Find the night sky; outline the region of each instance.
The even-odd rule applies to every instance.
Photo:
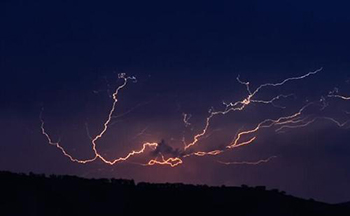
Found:
[[[332,203],[350,201],[350,134],[349,123],[341,127],[323,117],[331,118],[341,123],[350,119],[350,101],[337,97],[329,97],[329,92],[338,89],[334,94],[350,96],[350,3],[346,1],[205,1],[184,3],[165,1],[154,2],[146,1],[28,1],[6,0],[0,2],[0,62],[0,134],[0,170],[54,174],[68,174],[92,178],[103,177],[125,178],[153,182],[178,182],[214,185],[265,185],[269,188],[277,188],[293,195]],[[243,110],[215,117],[208,130],[208,137],[200,141],[193,151],[210,151],[228,145],[239,131],[251,129],[265,119],[291,115],[310,102],[320,104],[307,109],[303,116],[316,120],[304,128],[288,128],[282,133],[277,133],[274,128],[267,128],[257,132],[257,138],[252,144],[227,151],[217,156],[193,157],[183,158],[183,164],[175,167],[158,165],[152,166],[140,166],[156,156],[158,151],[148,151],[125,162],[110,166],[98,160],[88,164],[73,163],[54,146],[50,146],[41,131],[40,112],[45,122],[45,129],[56,142],[59,138],[61,144],[69,154],[81,160],[94,157],[89,136],[95,136],[102,130],[113,101],[112,94],[124,81],[117,76],[122,73],[137,77],[137,82],[129,81],[118,95],[118,102],[107,132],[98,142],[98,149],[103,156],[111,160],[125,155],[134,149],[140,149],[144,142],[164,142],[163,148],[165,156],[178,156],[183,146],[182,138],[186,137],[187,142],[203,129],[209,110],[221,110],[225,108],[223,102],[239,101],[247,97],[246,87],[238,82],[236,78],[249,83],[252,90],[267,82],[278,83],[289,77],[298,77],[321,68],[320,72],[300,80],[291,81],[280,87],[268,87],[259,93],[258,99],[269,99],[280,94],[294,94],[290,97],[278,100],[273,104],[252,103]],[[218,162],[256,161],[276,156],[267,163],[256,165],[225,165]],[[192,114],[187,128],[183,121],[183,113]]]

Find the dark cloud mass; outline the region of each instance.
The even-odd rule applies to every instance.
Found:
[[[87,177],[116,177],[155,182],[178,182],[215,185],[265,185],[269,188],[278,188],[296,196],[330,202],[350,201],[349,125],[350,101],[344,97],[350,97],[349,29],[350,19],[348,1],[321,2],[317,1],[230,1],[187,3],[163,1],[151,3],[147,1],[106,2],[86,1],[37,1],[13,0],[1,2],[0,75],[0,169],[21,172],[70,174]],[[143,142],[156,142],[159,146],[145,150],[145,154],[136,156],[129,161],[110,166],[98,160],[88,164],[73,163],[56,148],[48,144],[40,129],[40,112],[44,106],[45,128],[54,141],[61,140],[61,144],[68,153],[79,159],[94,158],[91,141],[103,128],[113,101],[113,91],[123,83],[117,76],[121,73],[136,77],[138,82],[130,82],[118,93],[118,102],[107,132],[97,143],[97,150],[109,160],[124,156],[135,149],[140,149]],[[202,130],[210,111],[225,110],[225,103],[248,97],[245,82],[249,82],[252,91],[265,82],[277,83],[289,77],[297,77],[323,67],[322,71],[305,79],[288,82],[282,86],[265,88],[256,95],[256,100],[267,100],[276,95],[285,95],[272,104],[252,103],[243,110],[213,117],[208,133],[197,146],[184,151],[184,141],[189,143],[195,134]],[[242,131],[251,129],[264,119],[290,115],[311,102],[315,104],[306,108],[302,118],[315,120],[303,128],[287,127],[280,131],[278,125],[260,130],[253,144],[227,151],[227,145]],[[152,158],[161,158],[180,157],[185,162],[177,167],[161,166],[139,166]],[[277,156],[267,163],[256,165],[225,165],[216,161],[256,161]],[[186,156],[197,151],[226,150],[217,157]],[[184,114],[190,114],[190,118],[183,122]],[[252,135],[243,138],[244,142],[251,139]]]
[[[154,156],[165,155],[170,155],[172,157],[178,157],[182,155],[179,149],[175,149],[171,146],[167,144],[164,140],[161,140],[161,142],[159,142],[157,147],[153,152],[152,150],[152,155]]]

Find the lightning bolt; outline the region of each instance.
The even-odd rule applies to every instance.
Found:
[[[350,120],[342,123],[330,117],[303,117],[302,115],[305,110],[312,106],[320,106],[323,110],[327,105],[324,98],[320,100],[321,105],[311,102],[303,106],[297,111],[290,115],[280,117],[276,119],[265,119],[251,129],[245,130],[238,132],[232,141],[222,148],[209,151],[195,151],[191,148],[198,145],[201,140],[205,139],[211,135],[209,129],[212,121],[216,116],[225,115],[232,112],[241,111],[252,104],[269,104],[275,107],[284,109],[286,107],[277,105],[276,102],[282,98],[295,97],[295,94],[281,94],[268,99],[258,99],[257,95],[266,88],[273,88],[282,86],[288,82],[302,80],[319,73],[323,68],[319,69],[300,76],[288,78],[276,83],[266,83],[259,86],[252,91],[250,87],[250,83],[242,81],[238,75],[237,79],[238,83],[245,86],[247,92],[247,96],[235,102],[223,103],[225,109],[217,111],[210,109],[209,114],[205,119],[204,127],[197,134],[193,135],[191,142],[187,143],[183,136],[182,140],[184,147],[179,152],[177,156],[166,157],[160,151],[155,158],[151,159],[146,163],[140,164],[144,166],[163,165],[174,167],[183,164],[185,158],[192,156],[202,157],[205,156],[216,156],[230,150],[252,144],[258,137],[258,133],[261,129],[274,127],[276,132],[281,132],[287,129],[301,128],[305,127],[320,119],[331,121],[340,127],[344,127],[348,124]],[[67,157],[73,162],[84,164],[92,162],[98,159],[108,165],[112,165],[129,160],[131,157],[143,154],[148,151],[155,151],[160,145],[155,142],[146,142],[142,144],[140,149],[132,150],[124,156],[112,160],[108,160],[99,153],[97,146],[99,139],[102,138],[107,131],[111,123],[112,119],[119,115],[114,115],[115,109],[118,102],[118,96],[122,89],[124,89],[129,81],[136,82],[136,78],[132,76],[130,77],[123,73],[118,75],[119,79],[123,80],[122,84],[118,86],[112,95],[113,102],[103,126],[102,130],[95,136],[87,135],[90,137],[92,149],[94,156],[90,158],[82,160],[74,157],[66,151],[59,141],[55,142],[46,131],[45,127],[45,123],[42,117],[42,112],[40,113],[41,127],[41,132],[46,138],[49,144],[57,148]],[[237,165],[257,165],[262,163],[266,163],[277,157],[272,156],[266,159],[255,161],[227,162],[218,161],[219,163],[228,165],[232,164]],[[334,97],[349,100],[350,98],[338,94],[337,89],[329,93],[328,97]],[[183,120],[185,127],[191,126],[190,120],[191,114],[183,114]],[[123,115],[127,114],[138,107],[132,109]],[[147,128],[142,131],[143,133]]]
[[[154,149],[159,145],[156,143],[152,143],[148,142],[143,144],[141,150],[133,150],[123,157],[118,158],[113,160],[108,160],[99,153],[97,149],[97,142],[106,132],[113,116],[112,116],[115,110],[116,105],[118,101],[118,95],[121,90],[126,86],[129,80],[136,81],[136,77],[128,77],[123,73],[118,75],[118,78],[123,80],[123,83],[115,91],[112,96],[113,100],[112,106],[110,110],[106,121],[104,122],[102,131],[93,138],[89,135],[91,139],[92,148],[94,153],[94,157],[89,159],[81,160],[75,158],[71,155],[60,145],[59,141],[57,142],[52,141],[52,139],[45,129],[45,123],[42,117],[42,113],[40,114],[41,126],[41,131],[48,141],[49,144],[55,146],[60,149],[64,156],[68,157],[71,161],[83,164],[95,161],[97,159],[101,159],[105,164],[113,165],[119,162],[126,161],[131,157],[135,155],[142,154],[147,148]]]
[[[298,77],[294,77],[288,78],[278,83],[267,83],[263,84],[258,87],[253,91],[251,91],[249,82],[245,82],[241,81],[239,75],[236,80],[241,84],[246,86],[246,89],[248,93],[248,96],[241,100],[234,102],[228,103],[224,103],[225,109],[221,111],[217,111],[209,110],[210,115],[206,118],[206,122],[202,132],[195,135],[192,142],[185,145],[185,150],[197,144],[201,137],[203,137],[207,132],[211,121],[215,116],[220,115],[225,115],[233,111],[241,111],[245,108],[252,103],[256,103],[271,104],[275,101],[282,97],[288,97],[285,95],[279,95],[268,100],[258,100],[254,97],[263,89],[267,87],[276,87],[281,86],[288,82],[296,80],[300,80],[316,74],[322,70],[322,68],[317,70]]]
[[[328,97],[339,98],[343,100],[350,100],[350,96],[346,96],[338,94],[339,93],[339,89],[338,88],[334,88],[334,90],[329,92]]]
[[[271,156],[266,159],[262,159],[257,161],[236,161],[230,162],[216,161],[219,163],[226,165],[259,165],[263,163],[267,163],[271,160],[275,158],[277,158],[277,156]]]
[[[175,167],[183,163],[183,161],[178,157],[170,157],[166,159],[165,158],[162,154],[161,156],[161,160],[157,160],[157,158],[155,159],[151,159],[147,164],[143,164],[146,166],[150,166],[158,164],[159,165],[168,165],[172,167]]]

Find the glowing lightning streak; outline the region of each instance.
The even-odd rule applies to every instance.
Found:
[[[171,157],[167,159],[162,155],[161,156],[162,160],[160,161],[156,160],[158,159],[154,159],[150,160],[147,164],[141,164],[145,166],[150,166],[158,164],[159,165],[170,165],[171,167],[175,167],[183,163],[183,162],[180,158],[176,157]]]
[[[104,135],[108,128],[108,126],[112,118],[116,105],[118,101],[118,94],[120,90],[124,88],[127,84],[128,80],[134,80],[135,82],[136,78],[134,77],[126,77],[125,74],[119,74],[118,77],[119,78],[124,80],[123,84],[119,86],[113,94],[113,103],[107,119],[104,123],[103,126],[103,130],[91,140],[92,146],[94,153],[94,157],[90,159],[84,160],[79,160],[73,157],[69,154],[66,151],[59,143],[60,142],[53,142],[51,138],[47,132],[45,130],[44,126],[44,122],[42,118],[42,114],[40,114],[41,125],[41,129],[42,133],[47,139],[50,145],[56,146],[59,150],[60,149],[64,156],[68,157],[71,161],[84,164],[87,163],[95,161],[98,157],[100,159],[105,163],[110,165],[114,165],[114,164],[122,161],[126,161],[128,159],[132,156],[143,153],[146,149],[148,147],[154,150],[158,145],[157,143],[145,143],[143,144],[141,149],[139,150],[134,150],[129,153],[124,157],[121,157],[114,160],[109,160],[105,159],[102,155],[98,153],[98,151],[96,147],[96,142]]]
[[[349,97],[341,95],[329,95],[329,97],[333,97],[340,98],[344,100],[350,100],[350,95]]]
[[[277,158],[277,156],[272,156],[266,159],[262,159],[257,161],[238,161],[230,162],[216,161],[219,163],[226,165],[259,165],[263,163],[267,163],[271,160],[275,158]]]
[[[333,118],[327,117],[316,117],[312,119],[307,121],[304,119],[299,121],[298,123],[301,122],[301,124],[297,125],[284,125],[279,128],[276,129],[275,132],[280,132],[284,129],[291,129],[305,127],[317,121],[318,120],[322,119],[327,120],[334,123],[340,128],[342,128],[350,122],[350,120],[346,121],[342,123],[341,123]]]
[[[316,118],[309,120],[306,118],[301,119],[302,112],[308,107],[315,103],[310,103],[301,108],[298,112],[288,116],[278,118],[277,120],[267,119],[262,121],[253,129],[240,132],[236,135],[234,140],[224,149],[213,150],[208,152],[201,151],[189,153],[186,153],[187,150],[198,143],[198,141],[209,136],[207,133],[212,118],[218,115],[225,115],[232,111],[240,111],[250,104],[254,103],[271,104],[277,107],[274,103],[277,99],[293,96],[293,94],[287,95],[279,95],[269,100],[258,100],[253,98],[260,92],[260,90],[266,87],[276,87],[281,86],[290,81],[296,80],[300,80],[315,74],[322,70],[322,68],[315,71],[310,72],[302,76],[296,77],[288,78],[278,83],[268,83],[260,85],[255,91],[251,91],[249,82],[244,82],[237,78],[239,83],[245,85],[248,93],[248,96],[242,100],[232,103],[223,103],[226,107],[224,110],[220,111],[209,110],[209,116],[206,118],[205,125],[201,132],[195,135],[192,142],[187,144],[184,142],[185,147],[180,157],[173,157],[165,158],[160,152],[161,160],[157,158],[149,160],[148,164],[141,164],[146,166],[159,165],[167,165],[174,167],[183,163],[182,158],[193,156],[219,155],[226,150],[248,145],[255,141],[257,137],[256,135],[246,141],[241,141],[243,137],[254,134],[261,129],[276,126],[282,126],[275,131],[281,130],[284,128],[294,128],[307,126],[316,120]],[[158,146],[158,143],[145,142],[140,150],[133,150],[123,157],[112,160],[107,160],[98,152],[96,143],[106,132],[113,116],[118,99],[118,92],[127,85],[128,80],[136,80],[136,77],[126,77],[124,73],[117,76],[125,82],[116,89],[113,95],[113,103],[107,119],[104,123],[102,131],[93,138],[91,137],[92,148],[94,153],[94,157],[86,160],[79,160],[73,157],[65,151],[65,149],[57,142],[53,142],[49,134],[45,131],[43,119],[40,114],[41,124],[41,129],[42,133],[47,139],[50,145],[53,145],[60,149],[62,153],[72,161],[85,164],[99,159],[105,163],[111,165],[127,160],[132,156],[144,153],[149,148],[152,150],[156,150]],[[273,156],[267,159],[254,162],[226,162],[232,164],[258,164],[267,162],[276,156]],[[342,127],[348,122],[342,123],[342,124],[332,118],[323,117],[334,122],[339,126]],[[188,121],[190,117],[184,114],[183,119],[185,126],[191,125]],[[348,101],[349,98],[338,95],[334,95],[332,91],[331,97],[338,97]]]
[[[255,141],[257,137],[255,136],[246,141],[240,142],[241,138],[244,136],[256,133],[258,131],[263,128],[269,128],[273,126],[278,125],[289,124],[295,122],[295,119],[299,117],[306,108],[310,106],[315,103],[309,103],[304,106],[297,112],[289,116],[281,117],[276,120],[268,119],[266,119],[261,122],[254,128],[250,130],[239,132],[235,139],[227,146],[226,145],[226,150],[235,148],[243,146],[248,145]],[[217,155],[223,153],[225,150],[215,150],[207,152],[201,151],[188,154],[184,156],[187,157],[193,155],[198,156]]]
[[[322,70],[322,68],[321,68],[317,70],[298,77],[287,78],[281,82],[277,83],[266,83],[259,86],[256,90],[252,92],[250,88],[250,83],[241,81],[239,77],[237,77],[237,81],[241,84],[245,85],[248,93],[248,96],[242,100],[234,103],[232,102],[228,104],[224,103],[225,106],[226,104],[226,109],[222,111],[215,111],[209,110],[209,115],[206,119],[205,125],[202,131],[194,136],[192,142],[186,145],[185,146],[184,150],[186,150],[191,147],[197,144],[201,137],[205,135],[210,125],[211,120],[214,116],[219,115],[225,115],[230,112],[233,111],[240,111],[242,110],[251,103],[262,103],[266,104],[268,103],[272,103],[276,100],[282,97],[287,97],[284,95],[279,95],[267,101],[259,100],[253,100],[254,96],[258,94],[260,90],[266,87],[276,87],[281,86],[290,81],[299,80],[309,77],[309,76],[317,74],[318,72]]]
[[[133,80],[137,80],[136,79],[135,77],[125,77],[125,74],[119,74],[118,77],[124,80],[123,84],[119,86],[113,94],[112,96],[114,101],[113,102],[112,107],[110,111],[107,119],[105,123],[104,124],[103,130],[97,135],[95,137],[92,141],[93,148],[94,154],[95,152],[95,157],[98,157],[106,163],[110,161],[108,161],[103,158],[97,151],[96,146],[96,141],[102,137],[104,135],[108,128],[108,125],[112,118],[116,105],[118,101],[118,95],[119,91],[125,87],[129,79]]]
[[[350,100],[350,96],[348,97],[349,96],[339,95],[338,92],[339,92],[338,88],[334,88],[334,90],[329,92],[328,97],[330,97],[339,98],[345,100]]]
[[[96,160],[96,157],[92,158],[93,159],[83,160],[79,160],[74,158],[69,154],[65,151],[65,150],[59,143],[59,141],[57,142],[52,141],[52,140],[48,133],[47,134],[44,128],[44,122],[41,117],[41,129],[42,133],[47,139],[49,144],[55,146],[59,149],[60,149],[64,156],[68,157],[72,162],[75,162],[84,164]]]
[[[309,103],[303,107],[297,112],[292,115],[278,118],[277,120],[267,119],[259,123],[256,128],[252,129],[253,130],[244,131],[238,134],[237,138],[234,141],[228,148],[233,148],[241,146],[241,144],[237,144],[241,136],[244,135],[256,132],[260,129],[262,128],[266,128],[271,127],[275,125],[288,124],[292,123],[295,121],[292,119],[299,117],[306,108],[314,104],[315,103]]]
[[[231,144],[225,147],[228,149],[230,149],[248,145],[255,141],[257,137],[255,135],[250,139],[246,141],[240,142],[241,138],[246,135],[253,134],[263,128],[271,128],[269,127],[283,125],[274,131],[278,132],[285,128],[299,128],[308,126],[314,122],[319,119],[324,119],[330,121],[334,123],[339,127],[343,127],[348,124],[350,120],[345,122],[341,123],[333,118],[327,117],[316,117],[307,121],[307,118],[300,119],[302,112],[308,107],[315,104],[313,103],[308,103],[297,112],[289,116],[281,117],[276,120],[268,119],[262,121],[254,128],[250,130],[240,132],[236,137],[231,143]],[[226,151],[224,150],[213,150],[208,152],[200,151],[183,156],[186,157],[193,155],[198,156],[209,156],[207,155],[216,156]],[[302,123],[298,125],[291,125],[289,124]]]
[[[338,88],[334,88],[334,90],[329,92],[328,97],[339,98],[343,100],[350,100],[350,96],[346,96],[338,94],[339,91]],[[348,111],[343,111],[347,114],[350,114],[350,112]]]

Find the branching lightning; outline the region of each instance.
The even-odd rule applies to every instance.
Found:
[[[42,118],[42,114],[40,115],[41,123],[41,129],[42,133],[47,139],[50,145],[53,145],[60,149],[64,155],[74,162],[85,164],[86,163],[92,162],[98,159],[102,160],[105,164],[113,165],[119,162],[126,161],[131,157],[135,155],[142,154],[148,148],[153,149],[153,150],[157,147],[158,143],[150,143],[148,142],[143,144],[141,150],[133,150],[123,157],[118,158],[113,160],[108,160],[99,153],[97,149],[97,142],[106,132],[113,116],[112,116],[114,112],[116,105],[118,101],[118,95],[121,90],[126,86],[129,80],[136,81],[136,77],[128,77],[124,74],[119,74],[118,78],[123,80],[123,84],[118,87],[112,95],[113,99],[112,107],[111,108],[106,121],[104,122],[102,131],[93,138],[91,137],[92,148],[94,153],[94,157],[89,159],[84,160],[80,160],[75,158],[66,152],[64,148],[57,142],[53,142],[50,136],[45,130],[44,125],[44,121]]]
[[[99,139],[103,137],[109,128],[112,119],[125,114],[129,114],[132,110],[120,115],[114,114],[120,92],[126,87],[129,81],[136,81],[136,77],[130,77],[123,73],[117,77],[124,82],[118,86],[112,95],[113,103],[101,130],[96,136],[91,136],[86,125],[86,128],[91,141],[92,150],[95,155],[90,158],[81,160],[74,157],[66,151],[59,141],[55,143],[45,129],[45,123],[42,117],[42,113],[40,114],[41,126],[41,132],[46,138],[49,144],[59,149],[63,155],[67,157],[73,162],[84,164],[99,160],[108,165],[113,165],[125,161],[130,160],[133,156],[145,154],[147,152],[156,152],[153,158],[144,163],[140,164],[144,166],[164,165],[175,167],[184,163],[185,159],[192,156],[202,157],[205,156],[217,156],[227,151],[240,147],[252,144],[258,137],[258,133],[261,129],[268,128],[274,128],[274,131],[278,133],[284,132],[288,129],[292,129],[305,127],[313,123],[318,120],[326,120],[334,123],[339,127],[344,128],[348,128],[350,120],[342,123],[330,117],[326,117],[303,115],[305,110],[312,106],[318,106],[324,109],[327,105],[324,98],[320,99],[321,104],[314,102],[307,103],[298,110],[291,114],[274,119],[266,119],[257,124],[256,126],[250,129],[237,132],[232,141],[223,147],[209,151],[197,151],[193,148],[199,145],[200,142],[210,136],[212,132],[209,132],[212,120],[216,117],[225,115],[232,112],[242,111],[251,104],[266,104],[283,109],[287,107],[275,104],[281,98],[296,97],[294,94],[280,94],[267,99],[258,99],[257,95],[266,88],[274,88],[282,86],[289,82],[301,80],[315,75],[323,69],[319,69],[301,76],[291,77],[276,83],[266,83],[259,86],[254,90],[251,89],[249,82],[242,81],[238,75],[237,79],[238,83],[244,85],[247,91],[247,96],[240,100],[233,102],[223,102],[224,109],[217,111],[210,109],[208,115],[204,120],[204,126],[198,133],[193,135],[190,142],[186,142],[184,137],[182,138],[183,148],[179,150],[175,150],[167,146],[168,155],[163,154],[161,150],[161,143],[151,142],[142,143],[140,148],[136,150],[132,150],[124,156],[119,157],[113,160],[109,160],[102,156],[97,148]],[[272,156],[265,159],[256,161],[224,162],[220,160],[217,162],[227,165],[257,165],[268,162],[277,156]],[[193,124],[189,122],[192,114],[183,114],[182,119],[185,127],[193,130]],[[338,94],[338,89],[335,89],[329,93],[328,97],[333,97],[345,100],[350,100],[350,97],[348,97]],[[141,133],[135,136],[143,134],[147,129],[146,127]]]
[[[322,68],[315,71],[310,72],[302,76],[296,77],[288,78],[278,83],[267,83],[263,84],[258,87],[253,91],[251,91],[250,84],[249,82],[245,82],[241,81],[239,75],[236,80],[241,84],[246,86],[246,89],[248,93],[247,97],[241,100],[235,102],[225,103],[223,104],[226,106],[224,110],[218,111],[209,110],[210,115],[206,118],[206,122],[205,126],[202,131],[202,132],[195,135],[193,141],[185,146],[185,150],[197,144],[201,137],[206,134],[211,122],[212,118],[218,115],[225,115],[233,111],[241,111],[245,108],[252,103],[256,103],[271,104],[275,101],[282,97],[288,97],[285,95],[278,95],[268,100],[258,100],[254,97],[263,89],[267,87],[276,87],[281,86],[290,81],[296,80],[300,80],[316,74],[322,70]]]

